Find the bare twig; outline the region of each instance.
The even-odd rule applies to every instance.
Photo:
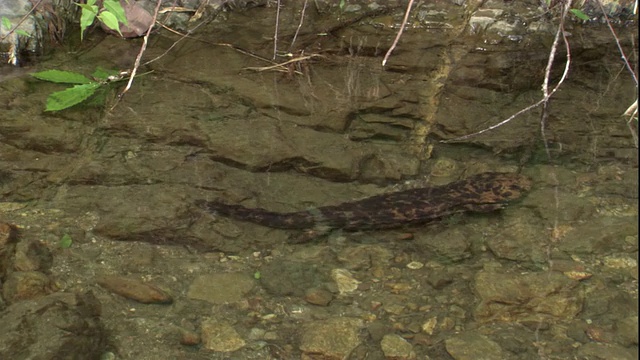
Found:
[[[597,2],[604,17],[607,25],[615,41],[625,66],[630,74],[635,83],[636,91],[636,101],[627,109],[623,115],[628,118],[627,125],[629,129],[636,148],[638,148],[638,140],[637,129],[634,129],[633,124],[634,119],[637,120],[638,116],[637,108],[638,98],[637,99],[638,91],[638,80],[637,75],[631,65],[628,57],[625,53],[620,43],[618,36],[613,28],[604,8],[601,1],[599,0]],[[634,13],[637,11],[637,1],[636,1]]]
[[[182,41],[186,39],[191,38],[191,33],[193,32],[201,26],[207,23],[205,22],[201,22],[186,33],[182,33],[173,29],[172,29],[161,23],[158,23],[161,27],[177,35],[182,37],[176,41],[165,51],[161,54],[154,58],[141,65],[145,66],[154,62],[165,56],[176,46]]]
[[[541,135],[548,158],[551,159],[551,157],[547,138],[545,133],[545,129],[548,118],[548,112],[549,102],[552,94],[564,81],[570,68],[571,58],[570,46],[564,30],[564,23],[569,11],[571,7],[572,0],[567,0],[564,4],[564,6],[560,21],[548,59],[547,66],[545,70],[545,75],[542,87],[542,91],[544,96],[543,107],[540,124],[540,129]],[[566,47],[566,55],[565,70],[562,76],[550,94],[548,87],[554,60],[560,40],[561,37]]]
[[[604,8],[600,0],[596,0],[606,21],[606,23],[617,45],[619,51],[624,62],[636,85],[636,89],[638,86],[638,80],[637,76],[632,68],[627,56],[624,51],[621,45],[618,37],[615,31],[612,26]]]
[[[565,0],[559,22],[557,31],[549,54],[542,89],[543,95],[542,110],[540,122],[540,130],[542,139],[547,157],[551,162],[551,155],[549,147],[549,143],[545,133],[545,129],[549,114],[549,106],[551,97],[555,91],[559,88],[566,78],[571,62],[571,57],[570,46],[564,28],[564,24],[572,4],[572,0]],[[553,226],[551,230],[551,235],[546,245],[546,253],[549,270],[553,268],[553,259],[551,255],[553,243],[560,240],[559,219],[560,206],[559,187],[560,183],[555,170],[553,167],[549,173],[553,183],[554,199]],[[564,43],[566,48],[566,56],[565,69],[561,78],[553,89],[549,92],[549,85],[553,64],[561,38]],[[535,330],[537,339],[543,322],[542,319]]]
[[[281,3],[280,5],[280,0],[277,0],[276,8],[276,22],[274,32],[274,40],[273,55],[272,60],[275,60],[277,56],[278,34],[279,25],[280,13],[280,9]]]
[[[628,118],[627,122],[627,126],[629,129],[633,139],[635,147],[638,148],[639,144],[638,143],[637,126],[635,129],[633,125],[634,119],[637,124],[638,116],[638,99],[627,109],[623,115]]]
[[[632,118],[637,116],[638,112],[638,100],[637,100],[624,112],[623,116],[624,116]]]
[[[300,17],[300,20],[297,28],[291,43],[289,50],[291,52],[292,50],[303,23],[308,2],[308,0],[305,0],[303,6]]]
[[[403,21],[395,38],[391,46],[385,55],[383,59],[382,64],[383,68],[385,66],[388,59],[395,48],[400,38],[407,23],[411,8],[413,4],[414,0],[410,0],[407,6],[403,20]]]
[[[568,75],[570,64],[570,59],[569,44],[564,34],[563,23],[569,8],[565,7],[566,13],[564,10],[561,22],[556,33],[552,47],[550,51],[549,60],[546,68],[544,81],[542,86],[543,92],[543,98],[537,102],[527,107],[522,109],[508,118],[498,123],[474,133],[451,139],[441,141],[445,143],[453,142],[467,139],[495,129],[508,123],[517,117],[535,108],[548,102],[549,100],[559,88],[565,80]],[[551,91],[548,91],[548,85],[550,77],[550,73],[558,44],[561,37],[564,40],[567,51],[567,55],[566,59],[565,68],[561,78]],[[544,131],[543,126],[541,126],[543,133],[544,138]],[[568,7],[572,1],[568,1]]]
[[[263,67],[246,67],[243,69],[247,70],[251,70],[259,72],[276,69],[283,68],[287,69],[284,67],[289,64],[303,61],[316,57],[321,57],[321,55],[313,54],[314,55],[303,56],[291,59],[285,62]],[[301,73],[297,71],[296,71],[296,73]]]
[[[143,39],[143,43],[137,56],[128,82],[126,86],[123,90],[118,97],[119,101],[124,95],[131,87],[137,71],[140,65],[141,59],[146,49],[151,32],[158,16],[161,3],[161,0],[157,0],[157,3],[155,8],[151,27],[150,25]],[[117,103],[112,106],[111,110],[117,105],[118,101],[115,102]]]

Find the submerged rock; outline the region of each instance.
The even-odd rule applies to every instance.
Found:
[[[313,358],[334,359],[345,359],[360,343],[359,333],[363,325],[363,321],[355,318],[339,317],[341,318],[333,318],[319,322],[314,322],[305,327],[300,345],[301,350]]]
[[[22,301],[12,305],[0,313],[0,359],[13,359],[26,358],[35,360],[64,359],[80,360],[91,359],[99,359],[105,350],[107,343],[107,335],[100,319],[100,303],[91,293],[81,294],[59,293],[33,300]]]

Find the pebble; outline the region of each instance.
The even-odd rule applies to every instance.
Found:
[[[168,293],[154,285],[134,279],[118,276],[103,275],[98,277],[95,281],[102,287],[110,291],[126,298],[142,303],[148,304],[152,303],[161,304],[169,304],[173,302],[172,298]]]
[[[35,271],[29,271],[25,272],[17,271],[8,275],[2,287],[2,294],[4,298],[9,304],[24,300],[37,298],[54,292],[55,287],[47,275],[41,272]]]
[[[9,224],[0,222],[0,278],[4,278],[6,274],[5,273],[8,269],[11,257],[12,257],[15,245],[14,243],[16,238],[16,229]]]
[[[304,298],[308,303],[321,306],[327,306],[333,299],[333,295],[328,291],[324,289],[320,288],[311,288],[307,290]]]
[[[331,277],[335,282],[338,288],[340,294],[346,294],[354,292],[357,289],[360,282],[354,278],[352,274],[348,270],[344,269],[333,269],[331,272]]]
[[[0,222],[0,254],[5,249],[8,244],[14,241],[15,241],[16,235],[16,229],[12,226],[9,224]]]
[[[180,331],[180,343],[183,345],[191,346],[200,344],[201,343],[201,339],[200,335],[196,332],[194,331],[181,328]]]
[[[42,243],[38,241],[24,241],[24,240],[17,243],[14,261],[14,268],[18,271],[45,271],[49,270],[53,262],[53,257],[49,249]]]
[[[488,360],[501,360],[506,358],[501,347],[495,342],[483,335],[470,332],[465,333],[453,336],[445,340],[446,351],[456,360],[475,360],[479,359]]]
[[[406,340],[400,336],[396,334],[386,334],[383,338],[380,344],[382,350],[384,354],[387,359],[395,359],[399,360],[410,359],[415,359],[416,355],[413,349],[411,344]]]
[[[558,272],[516,273],[505,273],[490,271],[480,271],[475,278],[475,289],[482,301],[475,310],[475,318],[480,321],[495,321],[499,320],[508,322],[517,321],[522,322],[528,319],[537,323],[540,319],[548,319],[554,321],[573,318],[583,309],[584,294],[574,289],[580,284]]]
[[[194,299],[203,300],[213,304],[222,304],[240,301],[244,296],[248,292],[255,286],[255,280],[251,277],[243,273],[223,273],[221,274],[208,274],[197,277],[190,285],[188,293],[189,298]]]
[[[205,348],[213,351],[222,352],[230,352],[235,351],[245,346],[246,342],[242,339],[233,327],[229,324],[225,322],[210,318],[211,319],[206,319],[201,323],[202,342]]]
[[[300,344],[300,348],[309,358],[320,359],[344,359],[348,357],[361,342],[360,337],[360,331],[363,326],[363,321],[356,318],[340,317],[336,317],[321,321],[316,321],[305,326]]]

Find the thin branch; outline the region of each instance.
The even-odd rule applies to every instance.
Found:
[[[628,127],[633,139],[635,147],[638,148],[639,145],[638,142],[637,128],[634,128],[633,124],[634,120],[638,120],[638,99],[627,109],[623,115],[624,116],[628,117],[627,123],[627,127]]]
[[[180,32],[170,28],[163,24],[158,21],[158,25],[159,25],[166,30],[175,34],[181,36],[181,38],[177,40],[166,50],[161,54],[154,58],[142,64],[142,66],[148,65],[160,59],[165,56],[176,46],[182,41],[189,38],[192,39],[191,34],[201,26],[207,23],[205,22],[201,22],[193,28],[189,30],[184,34]]]
[[[276,69],[281,69],[281,71],[283,67],[285,71],[286,69],[286,65],[293,63],[299,62],[314,58],[315,57],[322,57],[322,55],[313,54],[313,55],[302,56],[297,58],[291,59],[282,63],[275,64],[270,66],[260,67],[245,67],[244,70],[251,70],[259,72]],[[297,71],[296,71],[296,73],[301,73]]]
[[[118,97],[119,101],[124,95],[131,87],[137,71],[140,65],[141,59],[146,49],[151,32],[156,21],[158,16],[161,3],[161,0],[157,0],[157,3],[154,12],[153,18],[151,24],[148,29],[143,39],[143,43],[137,56],[128,82],[126,86],[123,90]],[[118,101],[116,101],[111,110],[116,106]]]
[[[612,25],[600,0],[597,1],[597,2],[604,17],[607,25],[615,41],[624,63],[635,83],[636,89],[636,101],[627,109],[623,115],[624,116],[628,117],[627,126],[629,129],[636,148],[638,148],[638,136],[633,126],[633,120],[637,119],[638,113],[637,108],[638,100],[637,96],[638,92],[638,80],[637,76],[629,62],[628,56],[625,53],[621,45],[618,37]],[[634,14],[637,10],[637,0],[636,1],[634,9]]]
[[[276,20],[274,32],[274,40],[273,55],[272,60],[275,60],[277,56],[277,52],[278,34],[280,15],[280,0],[277,0],[276,8]]]
[[[628,58],[623,49],[620,43],[618,36],[613,28],[604,8],[600,0],[596,0],[606,21],[607,26],[612,34],[622,58],[624,62],[636,85],[636,89],[638,86],[638,80],[637,76],[633,70],[630,63],[629,64]]]
[[[410,0],[407,6],[403,20],[403,21],[397,34],[391,46],[385,55],[383,59],[382,64],[383,68],[385,66],[388,59],[395,48],[400,38],[407,23],[411,8],[413,4],[414,0]]]
[[[308,0],[305,0],[303,6],[300,17],[300,20],[297,28],[291,43],[289,50],[291,52],[292,50],[303,23],[308,2]]]
[[[467,139],[495,129],[504,125],[521,115],[547,102],[554,94],[565,80],[569,73],[570,61],[569,43],[565,36],[563,26],[559,26],[550,52],[549,59],[545,72],[545,76],[543,84],[543,98],[537,102],[527,107],[522,109],[508,118],[498,123],[474,133],[447,140],[440,141],[443,143],[448,143]],[[564,39],[567,51],[567,56],[564,71],[561,78],[551,91],[546,91],[549,81],[552,64],[555,57],[557,46],[561,36]],[[565,12],[563,14],[562,22],[566,14]],[[568,12],[568,7],[564,9]]]
[[[549,101],[553,92],[563,83],[570,68],[571,58],[570,46],[564,30],[564,23],[569,11],[571,7],[572,0],[567,0],[564,5],[563,11],[561,16],[560,21],[548,59],[547,66],[545,70],[545,76],[542,87],[544,97],[543,108],[540,124],[540,130],[546,153],[550,160],[551,156],[545,131],[546,124],[548,119],[548,111]],[[558,45],[560,41],[561,37],[566,47],[566,55],[565,70],[562,76],[552,93],[549,93],[548,86]]]

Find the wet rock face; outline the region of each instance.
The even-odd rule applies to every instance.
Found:
[[[19,238],[15,226],[0,222],[0,325],[0,358],[59,359],[98,359],[106,349],[107,337],[100,320],[101,308],[100,303],[92,293],[57,293],[57,287],[49,274],[52,264],[52,255],[43,243]]]
[[[5,0],[0,3],[0,16],[3,20],[3,25],[0,29],[0,59],[14,66],[21,66],[54,47],[62,44],[68,32],[76,33],[75,29],[80,12],[80,8],[71,0],[46,0],[42,1],[22,0]],[[163,21],[164,25],[177,29],[184,30],[189,26],[188,22],[196,9],[203,11],[209,16],[225,8],[242,9],[258,6],[264,6],[268,1],[241,1],[219,0],[209,1],[204,4],[201,0],[181,1],[182,9],[193,9],[189,14],[182,12],[168,12]],[[116,33],[100,23],[104,30],[115,35],[127,38],[143,36],[153,23],[152,16],[156,3],[155,1],[138,0],[140,1],[120,1],[129,23],[127,27],[121,23],[121,33]],[[173,0],[163,0],[163,7],[167,8],[175,5]],[[4,21],[8,21],[9,27],[4,26]],[[103,1],[98,1],[99,6]]]
[[[226,238],[239,235],[238,229],[189,209],[194,198],[222,198],[236,204],[246,200],[268,204],[284,204],[280,210],[302,210],[324,204],[344,202],[371,195],[371,188],[364,190],[356,184],[388,185],[428,174],[431,180],[441,175],[431,161],[448,151],[439,142],[476,131],[529,103],[534,98],[547,50],[541,42],[524,43],[503,38],[496,44],[482,41],[483,47],[449,45],[460,36],[449,28],[430,31],[428,37],[418,31],[405,33],[402,46],[383,71],[374,49],[384,49],[387,32],[377,30],[379,24],[365,21],[347,27],[331,16],[327,28],[336,28],[336,38],[300,38],[297,47],[328,53],[332,56],[310,60],[307,84],[277,75],[273,78],[244,70],[246,55],[225,48],[187,44],[181,51],[192,55],[168,57],[152,65],[154,72],[137,88],[141,93],[127,98],[104,119],[95,111],[71,110],[63,116],[44,116],[38,106],[46,95],[20,96],[20,88],[29,89],[28,82],[13,81],[16,88],[0,94],[7,116],[2,122],[0,188],[9,200],[19,202],[56,197],[58,186],[66,186],[63,204],[53,204],[71,215],[94,219],[81,230],[115,239],[187,244],[198,248],[239,249],[242,245]],[[580,156],[588,157],[611,153],[622,156],[632,154],[624,148],[626,124],[600,110],[592,128],[612,132],[610,137],[598,138],[596,148],[590,146],[591,137],[572,96],[558,99],[557,108],[571,107],[566,116],[576,116],[575,124],[560,120],[549,122],[560,150],[570,149]],[[468,152],[486,148],[516,160],[535,143],[539,133],[538,115],[519,119],[492,133],[463,141],[469,147],[461,151],[446,180],[460,178],[465,169],[485,160],[470,159]],[[253,36],[275,21],[268,9],[234,13],[230,22],[207,30],[229,43],[256,44]],[[438,4],[436,9],[421,7],[417,29],[432,16],[453,22],[464,10],[459,6]],[[132,43],[106,41],[82,61],[128,54]],[[364,42],[357,44],[336,40],[351,34]],[[224,31],[233,22],[247,26],[243,31]],[[402,18],[402,8],[389,14],[392,19]],[[611,86],[612,96],[622,95],[622,88]],[[618,102],[600,101],[602,109]],[[594,61],[602,57],[602,50],[588,60]],[[596,102],[596,94],[589,94],[588,103]],[[194,65],[203,59],[207,66]],[[296,19],[293,11],[285,16]],[[593,148],[594,154],[581,150]]]
[[[107,341],[106,333],[99,319],[100,310],[99,301],[91,294],[77,295],[59,293],[55,295],[19,302],[0,312],[0,358],[7,359],[15,358],[44,359],[73,359],[77,360],[98,359],[106,349]]]
[[[554,273],[527,274],[519,276],[490,272],[479,272],[475,279],[475,287],[481,300],[475,312],[475,318],[480,321],[493,321],[533,323],[537,321],[541,323],[563,318],[571,319],[582,310],[584,303],[584,297],[579,291],[575,291],[579,286],[578,282],[560,274]]]
[[[0,16],[3,20],[3,25],[0,29],[0,55],[4,63],[8,63],[14,66],[22,66],[53,46],[62,44],[68,25],[73,21],[78,7],[70,0],[46,0],[38,2],[27,0],[7,0],[0,3]],[[4,20],[11,26],[6,28]]]
[[[7,273],[11,270],[11,260],[14,255],[17,237],[17,229],[13,226],[6,223],[0,222],[0,281],[5,281]]]

